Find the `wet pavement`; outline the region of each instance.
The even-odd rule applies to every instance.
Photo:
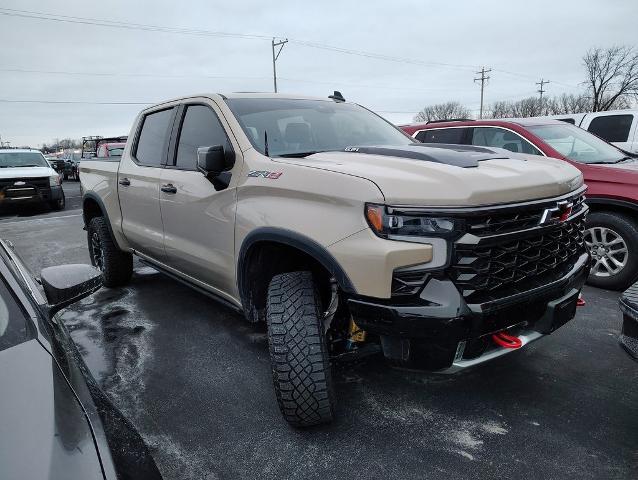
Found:
[[[287,426],[279,414],[272,386],[266,338],[263,327],[250,325],[238,315],[148,267],[137,264],[131,284],[120,289],[103,289],[62,314],[92,373],[115,404],[132,421],[150,447],[165,479],[298,478],[302,479],[361,478],[530,478],[619,479],[638,478],[638,363],[629,359],[616,342],[622,319],[617,307],[618,293],[586,288],[587,307],[580,308],[576,319],[545,339],[475,370],[451,376],[401,371],[386,366],[380,357],[372,357],[354,366],[337,368],[335,376],[339,405],[334,424],[301,432]],[[42,211],[28,215],[0,212],[0,237],[10,240],[36,274],[42,267],[63,263],[89,263],[78,202],[63,212]],[[67,202],[76,186],[67,181]]]

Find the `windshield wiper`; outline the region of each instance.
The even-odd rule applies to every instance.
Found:
[[[612,163],[619,163],[624,162],[630,160],[635,160],[635,157],[630,156],[626,156]]]
[[[278,157],[291,158],[302,158],[318,153],[325,152],[325,150],[321,150],[323,151],[315,151],[297,152],[285,153],[277,155]]]

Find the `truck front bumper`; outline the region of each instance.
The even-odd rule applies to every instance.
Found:
[[[492,342],[492,334],[505,330],[519,337],[523,346],[555,330],[573,318],[580,291],[589,273],[590,261],[588,253],[582,253],[567,274],[560,278],[534,289],[480,304],[468,304],[452,281],[442,276],[431,278],[417,298],[404,303],[357,297],[349,298],[348,304],[354,320],[360,328],[380,336],[384,354],[389,359],[412,368],[453,371],[476,365],[513,351],[511,348],[499,347]]]

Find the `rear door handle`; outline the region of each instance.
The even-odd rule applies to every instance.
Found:
[[[128,178],[124,178],[120,180],[119,179],[119,184],[123,186],[130,186],[131,183],[129,179]]]
[[[168,193],[173,194],[177,193],[177,189],[174,185],[169,183],[161,186],[161,191],[165,193]]]

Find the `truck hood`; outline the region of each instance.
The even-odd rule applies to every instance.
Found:
[[[57,174],[52,168],[48,167],[10,167],[8,168],[0,168],[0,179],[23,178],[31,178],[46,177],[51,176]]]
[[[412,145],[404,147],[349,147],[344,151],[318,153],[301,159],[285,159],[279,158],[275,160],[366,178],[378,186],[388,204],[440,206],[475,206],[516,202],[562,195],[571,192],[583,184],[582,174],[579,170],[563,161],[532,155],[517,154],[502,149],[464,146],[440,145]]]

